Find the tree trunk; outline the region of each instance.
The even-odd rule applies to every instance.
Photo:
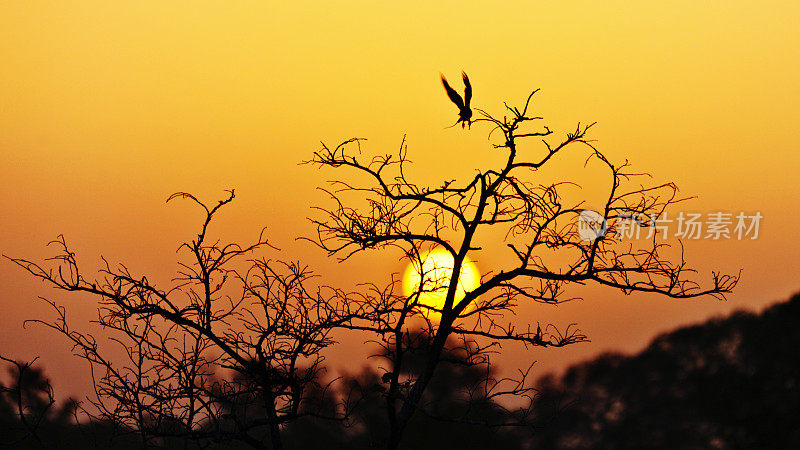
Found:
[[[386,448],[390,450],[395,450],[399,447],[404,431],[410,420],[412,418],[429,382],[432,378],[438,363],[446,341],[450,333],[450,329],[453,319],[446,319],[443,317],[440,323],[440,326],[429,350],[425,366],[410,391],[407,399],[403,403],[397,416],[396,423],[390,429],[390,433]]]

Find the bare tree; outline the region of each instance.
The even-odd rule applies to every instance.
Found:
[[[308,415],[337,420],[345,418],[343,409],[317,408],[311,400],[324,398],[328,384],[320,384],[324,373],[322,350],[334,343],[329,332],[349,317],[348,298],[339,291],[315,284],[311,270],[298,263],[277,262],[253,256],[269,245],[262,234],[248,247],[209,239],[207,229],[221,209],[235,198],[232,190],[226,198],[211,206],[186,193],[177,193],[167,199],[186,198],[199,206],[205,214],[198,235],[178,248],[181,269],[172,286],[164,290],[149,281],[147,276],[134,274],[123,264],[113,266],[106,260],[97,280],[85,277],[63,237],[51,243],[59,252],[44,265],[24,259],[10,259],[36,277],[61,290],[87,294],[99,301],[97,323],[104,329],[101,337],[73,329],[68,321],[65,307],[47,299],[57,314],[55,320],[33,320],[62,334],[74,345],[74,353],[90,363],[96,394],[82,410],[94,420],[112,423],[139,436],[144,447],[163,444],[173,439],[186,445],[206,446],[213,442],[239,441],[255,448],[282,448],[281,429],[286,423]],[[109,347],[112,341],[119,344],[125,358],[120,358]]]
[[[708,296],[721,298],[735,286],[739,277],[713,272],[708,287],[701,287],[681,255],[667,257],[668,247],[655,235],[642,243],[621,241],[614,232],[631,216],[646,228],[669,207],[681,201],[675,184],[638,184],[649,175],[632,172],[627,161],[617,165],[598,150],[586,136],[592,125],[581,125],[559,140],[547,126],[535,126],[543,119],[529,112],[536,90],[531,93],[521,108],[506,106],[502,118],[478,109],[477,125],[487,125],[492,148],[506,152],[504,164],[478,170],[475,176],[462,182],[449,180],[436,187],[419,186],[407,177],[408,158],[405,138],[397,152],[371,157],[362,155],[362,138],[352,138],[333,147],[323,144],[308,163],[346,171],[368,181],[358,184],[343,181],[344,174],[324,190],[332,200],[332,206],[319,209],[320,215],[312,219],[318,234],[310,239],[332,256],[345,260],[362,251],[398,247],[410,263],[424,268],[425,253],[442,248],[453,258],[446,281],[421,282],[414,293],[399,294],[396,289],[375,290],[376,295],[364,299],[361,316],[347,326],[379,335],[391,361],[385,380],[388,384],[386,400],[390,426],[389,448],[396,449],[413,414],[430,412],[423,402],[426,388],[447,349],[448,337],[460,337],[468,354],[467,360],[477,364],[486,363],[490,352],[506,341],[537,347],[559,347],[583,341],[587,338],[571,325],[562,331],[553,325],[521,324],[510,318],[520,300],[553,304],[567,300],[564,289],[575,284],[599,284],[627,294],[634,292],[650,292],[673,298]],[[600,220],[595,235],[587,239],[580,232],[578,219],[586,204],[582,199],[570,202],[564,194],[575,182],[545,182],[538,172],[565,151],[580,151],[581,145],[587,156],[586,164],[598,164],[607,171],[608,185],[604,203],[598,209]],[[483,274],[477,288],[459,293],[461,268],[484,250],[478,235],[488,232],[503,236],[510,264]],[[427,337],[426,356],[410,375],[403,379],[406,338],[414,318],[424,318]],[[490,383],[491,395],[530,395],[524,369],[519,379]],[[444,304],[436,307],[420,301],[421,296],[431,290],[442,292]],[[529,148],[529,142],[539,143],[541,149]],[[366,206],[352,206],[355,200]]]
[[[723,297],[737,284],[738,276],[712,272],[710,283],[702,288],[683,258],[682,245],[672,250],[654,234],[648,241],[623,241],[615,234],[630,217],[646,228],[668,208],[682,201],[673,183],[640,184],[648,175],[631,171],[627,161],[617,165],[598,150],[586,136],[592,125],[580,126],[560,140],[529,111],[534,90],[521,108],[507,106],[502,118],[478,109],[479,117],[468,124],[486,125],[492,148],[505,153],[502,164],[477,170],[471,179],[446,181],[437,187],[418,186],[406,176],[409,163],[404,139],[397,153],[368,157],[361,155],[363,139],[353,138],[333,147],[323,146],[308,163],[362,175],[363,185],[337,180],[326,190],[333,202],[312,220],[318,233],[310,240],[341,261],[366,250],[399,248],[407,261],[419,271],[419,282],[408,292],[400,292],[397,280],[353,295],[317,282],[308,267],[256,256],[270,247],[262,234],[249,246],[210,240],[207,229],[221,209],[235,199],[233,194],[211,206],[186,193],[173,194],[167,201],[181,197],[198,205],[205,214],[197,236],[178,247],[181,270],[168,288],[157,286],[144,276],[107,261],[97,277],[86,278],[63,236],[52,242],[58,254],[43,264],[20,258],[8,259],[59,290],[88,294],[99,302],[97,323],[103,330],[103,338],[71,328],[64,306],[46,299],[56,313],[55,320],[33,320],[62,334],[73,344],[75,353],[90,363],[96,393],[81,410],[93,420],[112,423],[141,439],[142,446],[173,444],[202,447],[233,440],[256,448],[282,448],[286,425],[305,417],[346,421],[352,407],[346,388],[328,396],[329,382],[324,384],[324,350],[333,344],[332,330],[340,329],[371,333],[383,348],[378,355],[388,364],[376,390],[383,393],[388,427],[387,448],[397,449],[414,415],[497,428],[528,426],[535,392],[530,381],[531,366],[520,368],[517,377],[499,378],[489,357],[507,342],[531,347],[562,347],[588,339],[572,324],[563,329],[547,323],[521,324],[513,317],[520,301],[556,304],[570,299],[565,292],[570,285],[597,284],[625,293],[650,292],[674,298]],[[586,163],[607,172],[608,186],[594,221],[579,221],[588,201],[570,198],[573,180],[547,181],[540,173],[561,154],[573,150],[586,152]],[[468,408],[437,407],[430,383],[444,365],[462,365],[484,374],[461,388]],[[477,284],[464,289],[462,271],[491,244],[507,252],[508,264],[484,273]],[[445,251],[453,263],[430,269],[425,260],[434,251]],[[430,293],[442,297],[441,305],[423,301]],[[478,407],[493,411],[492,417],[474,414]],[[123,357],[108,348],[109,343],[119,344]],[[587,236],[580,223],[596,226]]]

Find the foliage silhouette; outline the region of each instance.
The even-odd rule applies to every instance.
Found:
[[[17,361],[0,356],[7,364],[9,377],[11,381],[8,385],[0,384],[0,448],[29,449],[73,449],[106,448],[113,446],[120,449],[129,449],[140,448],[137,441],[123,434],[112,423],[94,423],[89,429],[78,422],[76,412],[78,403],[75,399],[69,398],[57,404],[49,379],[45,377],[43,368],[34,365],[36,359],[30,362]]]
[[[724,319],[714,319],[702,324],[683,328],[657,337],[648,348],[634,356],[607,354],[585,363],[571,367],[562,378],[548,376],[542,380],[537,405],[541,430],[534,438],[538,448],[578,449],[644,448],[661,449],[686,448],[800,448],[800,353],[800,294],[786,302],[776,305],[759,314],[737,312]]]
[[[440,420],[427,416],[416,416],[408,426],[403,448],[550,448],[554,449],[797,448],[800,443],[800,418],[796,413],[800,404],[800,356],[796,350],[800,344],[800,294],[759,314],[740,312],[658,336],[647,349],[635,355],[606,354],[569,368],[562,377],[549,375],[540,379],[534,416],[525,429],[492,429],[467,421]],[[4,431],[1,444],[18,448],[108,448],[140,448],[140,443],[110,425],[96,422],[78,427],[68,420],[75,405],[69,400],[60,408],[50,407],[50,387],[40,368],[30,368],[22,381],[24,404],[32,418],[43,417],[34,437],[17,417],[16,383],[3,387],[0,397],[0,426]],[[389,431],[383,411],[386,386],[381,372],[368,365],[359,373],[346,376],[335,393],[358,404],[347,422],[321,420],[309,415],[290,423],[284,432],[285,448],[381,449]],[[500,422],[509,420],[512,413],[489,400],[479,404],[467,394],[470,386],[480,385],[487,373],[465,362],[464,354],[448,354],[426,393],[426,403],[433,404],[443,416],[490,418]],[[308,395],[326,403],[322,410],[335,411],[338,406],[331,396],[318,390]],[[414,365],[420,363],[425,348],[412,346],[409,368],[402,376],[410,374]],[[210,443],[208,448],[246,448],[242,443]],[[171,448],[193,443],[184,437],[171,440]],[[244,399],[238,408],[259,408],[258,403]],[[14,381],[18,374],[17,366],[9,364]],[[413,336],[409,340],[425,343],[424,336]]]
[[[454,352],[444,356],[446,361],[433,379],[424,399],[425,403],[434,406],[432,410],[438,417],[418,417],[408,426],[408,448],[469,448],[474,446],[507,449],[521,449],[529,433],[488,428],[482,424],[486,419],[501,423],[512,419],[508,410],[490,399],[480,397],[482,384],[492,377],[493,367],[471,365],[465,358],[467,354]],[[333,396],[316,386],[307,395],[316,412],[323,411],[331,415],[337,414],[338,404],[334,397],[347,400],[357,405],[346,421],[321,420],[318,415],[304,416],[287,424],[282,434],[283,445],[289,449],[329,448],[352,449],[382,448],[386,440],[388,431],[384,409],[386,386],[381,373],[373,366],[365,366],[360,373],[345,376]],[[63,410],[44,417],[42,433],[30,433],[22,438],[12,440],[16,444],[31,444],[32,448],[40,448],[36,440],[52,438],[53,429],[59,428],[60,439],[70,443],[72,448],[93,448],[86,436],[104,436],[107,444],[123,448],[138,448],[142,444],[130,436],[111,435],[112,426],[98,422],[76,427],[69,419],[76,404],[70,399]],[[229,396],[221,417],[229,417],[228,423],[235,417],[264,416],[263,403],[245,394],[235,397]],[[37,410],[48,408],[49,386],[38,369],[32,371],[27,391]],[[155,443],[160,447],[197,448],[198,442],[189,435],[177,433],[173,436],[164,436]],[[411,340],[423,345],[428,341],[421,336],[409,335],[407,344],[411,350],[407,361],[410,366],[421,363],[424,348],[409,344]],[[4,424],[8,424],[10,429],[24,429],[17,416],[9,412],[13,404],[13,399],[2,403]],[[247,448],[243,443],[229,442],[223,443],[203,442],[205,448]],[[1,444],[10,442],[5,437]]]
[[[487,395],[490,391],[487,386],[495,377],[495,368],[486,364],[477,365],[469,360],[470,355],[455,345],[442,356],[443,362],[433,378],[421,402],[426,406],[427,415],[418,415],[409,423],[402,448],[483,448],[514,449],[522,448],[526,436],[530,435],[530,428],[510,429],[500,426],[485,426],[493,424],[499,425],[518,420],[514,412]],[[328,431],[321,433],[311,432],[300,422],[292,423],[288,435],[299,437],[295,448],[320,448],[324,445],[330,448],[383,448],[389,436],[390,429],[385,411],[390,375],[367,365],[360,373],[344,377],[339,389],[339,396],[349,396],[356,405],[348,423],[315,422],[315,429],[322,427]],[[405,364],[397,378],[405,381],[422,365],[431,340],[422,334],[409,334],[404,339],[404,345],[407,350]],[[388,361],[393,349],[378,348]],[[325,440],[314,439],[318,436],[325,436]],[[403,389],[408,389],[411,384],[405,384]]]

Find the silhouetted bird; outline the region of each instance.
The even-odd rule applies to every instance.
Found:
[[[462,78],[465,86],[464,97],[463,99],[449,84],[447,80],[443,74],[440,74],[442,83],[450,100],[459,108],[459,117],[457,121],[454,125],[460,122],[463,130],[465,123],[469,128],[471,125],[472,112],[470,108],[470,102],[472,95],[472,90],[470,82],[466,73],[462,71]]]

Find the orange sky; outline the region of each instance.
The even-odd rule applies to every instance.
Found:
[[[795,2],[558,2],[546,6],[530,2],[411,2],[149,2],[30,2],[0,2],[0,254],[38,258],[50,255],[44,244],[62,232],[89,268],[97,266],[99,254],[166,281],[175,269],[175,247],[194,233],[199,215],[187,204],[163,204],[170,192],[189,191],[209,201],[221,198],[223,189],[237,188],[238,198],[221,217],[217,234],[239,241],[256,236],[262,226],[288,259],[300,258],[341,285],[379,279],[404,268],[388,255],[370,254],[341,266],[326,260],[321,252],[293,238],[310,232],[309,206],[324,199],[314,188],[332,175],[296,163],[311,156],[321,139],[332,144],[355,135],[368,138],[368,151],[393,151],[406,133],[417,179],[427,183],[470,175],[476,166],[496,161],[486,143],[486,129],[445,129],[457,116],[437,80],[440,70],[454,81],[462,68],[469,73],[475,91],[473,105],[498,112],[503,101],[520,102],[532,88],[542,88],[535,105],[557,132],[571,131],[577,122],[598,122],[591,135],[612,160],[630,159],[635,168],[652,172],[656,181],[676,181],[682,194],[699,196],[685,207],[687,211],[761,212],[764,217],[758,241],[687,242],[687,258],[702,270],[744,271],[737,292],[724,303],[709,299],[677,302],[646,295],[624,297],[603,289],[582,290],[587,299],[555,308],[527,307],[519,309],[519,321],[577,322],[593,341],[562,350],[508,351],[506,363],[538,358],[542,372],[607,349],[638,350],[659,332],[739,308],[760,308],[800,290],[797,274],[800,243],[795,237],[800,189],[794,178],[800,167],[798,112],[800,105],[800,6]],[[44,294],[63,301],[77,324],[95,314],[91,299],[56,295],[4,260],[0,264],[0,352],[22,359],[40,355],[60,392],[78,392],[86,388],[85,369],[58,337],[38,327],[22,329],[22,320],[49,314],[36,297]],[[477,264],[483,271],[501,263],[506,253],[488,252]],[[360,348],[363,337],[345,337],[345,349]]]

